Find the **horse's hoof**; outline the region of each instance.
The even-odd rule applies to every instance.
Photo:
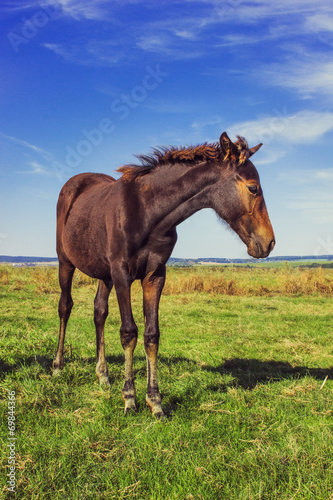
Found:
[[[152,412],[153,416],[157,418],[157,419],[161,419],[161,420],[165,418],[166,418],[166,416],[161,408],[160,410],[156,410]]]
[[[57,368],[55,368],[54,370],[53,368],[52,375],[54,377],[58,377],[60,376],[62,372],[61,369]]]
[[[135,401],[134,399],[125,399],[125,405],[124,412],[126,416],[128,414],[132,412],[138,413],[136,412],[138,411],[136,406]]]
[[[148,397],[147,396],[146,401],[147,405],[150,409],[154,417],[155,416],[157,418],[162,418],[165,416],[161,406],[161,403],[159,402],[154,402]]]
[[[107,375],[101,375],[98,377],[100,386],[106,387],[110,387],[111,385],[109,378]]]

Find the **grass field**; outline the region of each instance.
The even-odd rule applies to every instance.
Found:
[[[268,268],[205,267],[170,269],[160,309],[161,340],[159,358],[160,389],[167,418],[157,421],[145,406],[146,372],[143,342],[142,294],[138,283],[133,286],[133,310],[139,329],[139,340],[135,355],[135,367],[138,413],[124,416],[120,392],[124,374],[123,355],[119,339],[120,319],[114,291],[110,297],[110,314],[106,324],[106,339],[111,389],[99,387],[95,373],[95,339],[93,319],[93,300],[97,284],[79,273],[75,275],[73,292],[74,306],[66,337],[66,364],[61,377],[51,378],[51,366],[57,343],[58,324],[57,307],[59,296],[56,268],[0,268],[1,304],[0,348],[1,392],[1,468],[0,497],[4,499],[133,499],[324,500],[333,499],[333,323],[332,311],[333,269]],[[15,401],[15,493],[7,490],[9,449],[8,409],[9,393]]]

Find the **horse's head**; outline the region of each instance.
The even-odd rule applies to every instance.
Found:
[[[268,256],[275,246],[275,238],[266,207],[257,170],[249,159],[261,146],[262,144],[249,149],[247,143],[241,136],[234,144],[224,131],[220,138],[220,147],[222,164],[220,181],[215,184],[212,195],[212,206],[221,218],[225,220],[247,246],[248,254],[256,258],[263,258]]]

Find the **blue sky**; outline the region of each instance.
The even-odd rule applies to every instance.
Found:
[[[235,140],[236,133],[245,136],[251,147],[262,141],[264,145],[252,159],[258,169],[277,242],[273,255],[313,255],[333,253],[333,7],[331,1],[317,0],[246,1],[236,0],[156,0],[82,1],[78,0],[44,1],[4,1],[0,4],[2,81],[0,85],[1,107],[0,139],[1,153],[0,182],[1,217],[0,222],[0,254],[55,256],[55,208],[59,191],[68,178],[83,171],[103,172],[114,176],[117,166],[133,161],[133,155],[148,153],[151,148],[161,145],[186,145],[216,141],[224,130]],[[198,213],[179,226],[174,257],[247,257],[246,249],[237,236],[223,226],[212,211],[206,210]]]

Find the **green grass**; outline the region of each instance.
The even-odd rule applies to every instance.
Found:
[[[123,355],[119,339],[120,318],[114,291],[110,297],[110,315],[105,329],[111,389],[101,389],[95,375],[95,338],[93,320],[93,299],[97,286],[95,282],[78,274],[75,279],[73,294],[75,304],[68,328],[66,343],[66,362],[62,377],[52,379],[51,366],[57,343],[58,322],[57,307],[59,296],[55,269],[14,269],[5,267],[0,270],[2,308],[0,329],[1,409],[2,414],[0,496],[4,499],[188,499],[333,500],[333,349],[332,292],[333,270],[206,268],[170,269],[165,293],[162,298],[160,310],[161,338],[159,360],[159,377],[166,419],[160,421],[153,418],[145,404],[146,370],[143,342],[142,296],[139,285],[135,284],[133,292],[133,312],[139,328],[139,340],[135,355],[135,367],[138,413],[124,416],[120,392],[124,374]],[[14,494],[7,491],[6,474],[8,458],[7,391],[16,392],[16,490]]]

